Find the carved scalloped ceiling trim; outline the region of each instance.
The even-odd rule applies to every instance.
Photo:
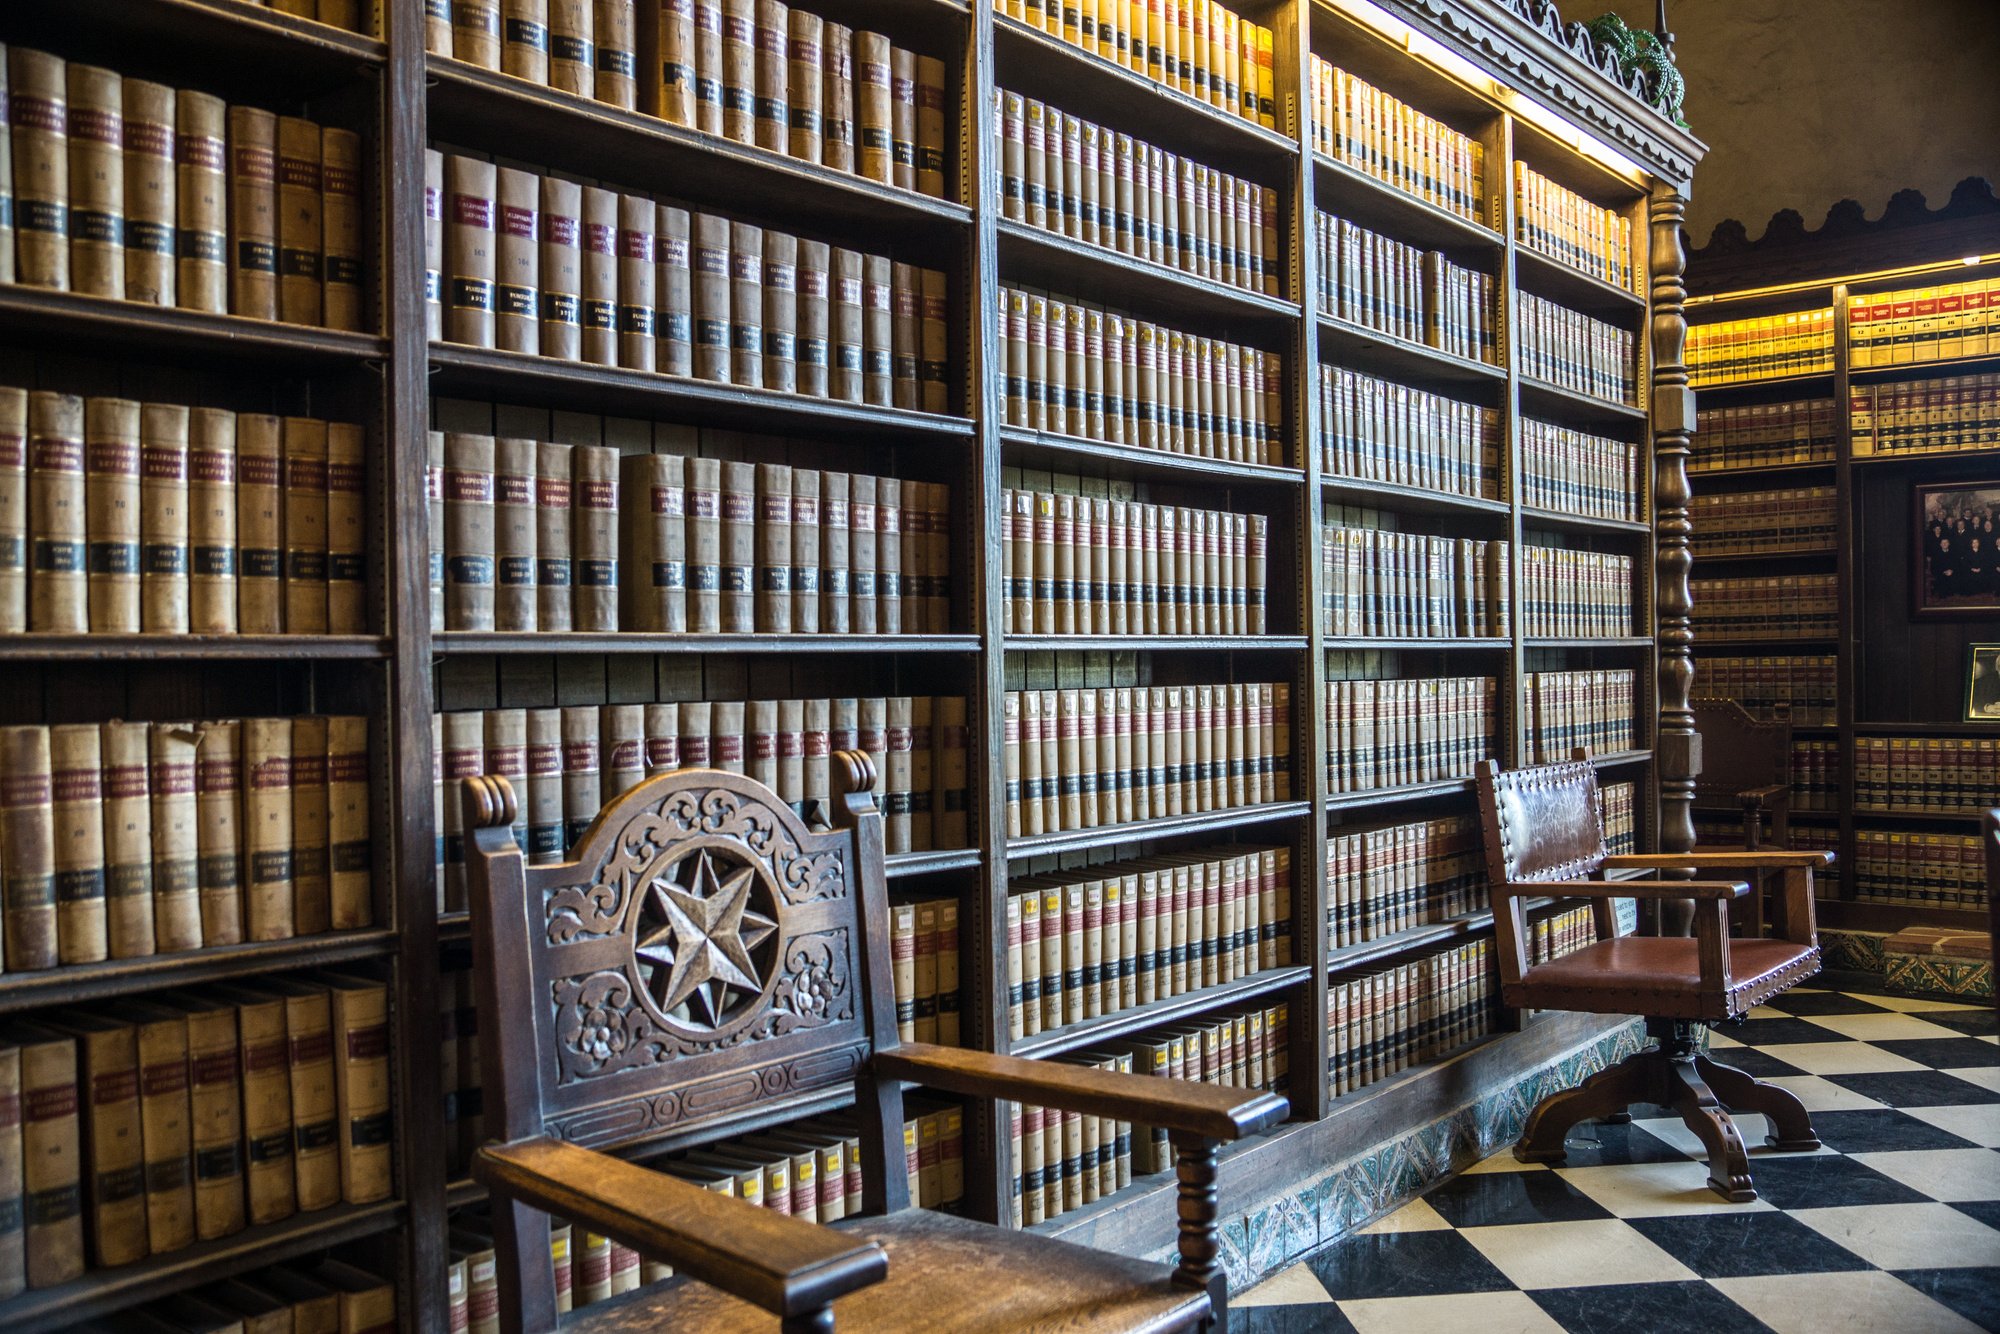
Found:
[[[1581,23],[1565,23],[1554,0],[1378,0],[1507,82],[1524,89],[1634,158],[1650,172],[1684,187],[1707,147],[1649,105],[1644,75],[1623,70],[1614,51],[1602,50]]]
[[[1724,219],[1714,226],[1707,244],[1690,252],[1691,261],[1712,261],[1736,256],[1875,237],[1904,228],[1955,220],[2000,215],[2000,200],[1989,181],[1973,175],[1958,182],[1946,203],[1933,211],[1922,192],[1914,189],[1900,190],[1889,198],[1879,218],[1869,220],[1861,202],[1846,198],[1832,205],[1818,229],[1808,229],[1800,212],[1787,208],[1772,214],[1760,236],[1752,241],[1743,222],[1734,218]]]

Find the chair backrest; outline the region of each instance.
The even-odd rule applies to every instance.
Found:
[[[1591,878],[1606,858],[1600,794],[1595,767],[1587,758],[1503,772],[1495,761],[1481,761],[1477,775],[1488,873],[1495,884]]]
[[[1702,771],[1695,781],[1695,807],[1740,812],[1737,794],[1745,790],[1790,782],[1792,731],[1790,722],[1766,722],[1755,719],[1733,699],[1701,697],[1690,701],[1695,729],[1702,737]]]

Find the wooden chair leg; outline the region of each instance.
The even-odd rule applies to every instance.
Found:
[[[1228,1289],[1226,1272],[1219,1262],[1217,1172],[1220,1145],[1212,1139],[1170,1132],[1170,1140],[1175,1151],[1178,1192],[1178,1249],[1180,1261],[1172,1277],[1177,1284],[1209,1293],[1213,1315],[1209,1328],[1221,1334],[1227,1330],[1227,1305]]]
[[[1708,1153],[1709,1187],[1727,1201],[1742,1203],[1756,1199],[1743,1140],[1727,1109],[1722,1106],[1697,1069],[1697,1056],[1693,1044],[1693,1025],[1675,1025],[1686,1033],[1665,1050],[1669,1105],[1702,1142]]]
[[[1540,1163],[1563,1161],[1566,1156],[1565,1140],[1569,1129],[1586,1118],[1608,1118],[1622,1113],[1631,1103],[1656,1098],[1658,1052],[1649,1048],[1589,1077],[1576,1088],[1547,1097],[1532,1110],[1513,1152],[1518,1161]]]
[[[1817,1150],[1820,1145],[1808,1113],[1799,1099],[1787,1089],[1756,1079],[1744,1072],[1718,1062],[1706,1053],[1697,1053],[1695,1060],[1696,1070],[1725,1105],[1733,1111],[1762,1113],[1770,1123],[1771,1131],[1766,1141],[1770,1148],[1788,1152]]]
[[[780,1334],[833,1334],[836,1328],[833,1309],[829,1306],[807,1314],[781,1318]]]

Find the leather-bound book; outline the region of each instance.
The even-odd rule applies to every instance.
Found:
[[[210,989],[213,998],[237,1008],[238,1058],[242,1084],[242,1125],[248,1222],[253,1226],[273,1223],[292,1216],[297,1210],[293,1146],[294,1140],[288,1060],[289,1048],[284,997],[256,987],[223,985]]]
[[[501,67],[503,72],[534,84],[547,85],[549,73],[549,0],[502,0]]]
[[[858,165],[853,168],[860,176],[886,184],[894,182],[893,139],[892,50],[890,40],[880,32],[860,31],[853,34],[852,51],[856,141],[858,145]]]
[[[122,144],[126,217],[124,229],[125,297],[131,301],[171,308],[175,303],[176,247],[175,91],[167,85],[129,78],[122,82]]]
[[[237,544],[237,414],[221,409],[195,408],[190,412],[188,450],[188,629],[195,634],[234,634],[238,627]]]
[[[719,633],[722,628],[722,464],[718,459],[692,458],[685,460],[687,521],[686,544],[688,603],[688,629],[699,634]]]
[[[494,551],[494,439],[490,436],[452,432],[445,435],[445,629],[453,631],[489,631],[495,628]]]
[[[28,487],[28,392],[19,387],[0,387],[0,634],[19,634],[27,629]],[[4,137],[0,135],[0,153],[4,153]]]
[[[58,959],[63,964],[99,962],[108,957],[107,907],[105,897],[105,855],[102,802],[102,749],[98,724],[59,724],[49,728],[50,782],[54,885],[57,919]]]
[[[195,781],[196,742],[198,734],[184,725],[168,723],[150,724],[147,750],[152,912],[156,950],[163,953],[192,949],[201,946],[198,823]]]
[[[79,1116],[77,1044],[73,1038],[36,1024],[13,1024],[0,1040],[19,1051],[20,1132],[26,1287],[33,1289],[52,1287],[79,1277],[85,1270],[82,1140]]]
[[[651,371],[657,369],[657,274],[655,252],[656,204],[644,196],[622,195],[619,199],[618,268],[618,365],[627,369]]]
[[[539,303],[539,220],[542,179],[535,173],[513,168],[497,168],[494,229],[494,303],[495,346],[502,350],[538,355],[541,350],[541,315]]]
[[[572,596],[574,629],[579,632],[607,632],[617,630],[618,576],[617,562],[618,452],[612,447],[578,445],[572,448],[572,566],[574,581]]]
[[[27,628],[36,632],[81,633],[89,629],[87,587],[87,498],[84,399],[74,396],[37,390],[28,395],[27,446],[27,527],[29,535]]]
[[[445,225],[444,338],[455,343],[488,348],[495,346],[495,285],[497,277],[496,237],[494,231],[497,170],[493,163],[454,154],[445,158]]]
[[[822,161],[823,129],[823,18],[794,5],[787,13],[787,30],[785,34],[788,124],[786,151],[794,158],[817,164]]]
[[[578,183],[553,176],[542,176],[540,182],[539,256],[538,261],[540,332],[541,354],[573,362],[582,357],[582,265],[581,232],[582,188]],[[589,0],[554,0],[557,14],[572,9],[587,15]]]
[[[241,727],[235,720],[200,724],[196,746],[195,771],[199,904],[203,946],[239,943],[243,938],[243,829]]]
[[[687,630],[687,591],[685,458],[674,454],[626,455],[621,461],[621,491],[635,510],[620,523],[622,579],[620,587],[621,629],[643,632],[679,632]]]
[[[424,170],[423,210],[425,337],[436,342],[444,337],[444,301],[445,227],[444,223],[445,195],[444,158],[440,151],[427,148],[423,152]]]
[[[822,544],[821,475],[816,469],[793,467],[791,472],[790,522],[789,531],[792,547],[789,557],[791,598],[790,627],[794,632],[804,634],[818,633],[820,625],[820,573]]]
[[[363,428],[353,423],[333,422],[327,424],[326,514],[327,632],[334,634],[361,634],[365,628],[366,600],[365,469]]]
[[[571,553],[572,463],[570,446],[542,441],[538,446],[535,484],[536,506],[536,553],[537,625],[544,632],[562,632],[572,629],[572,564]]]
[[[322,715],[305,715],[292,719],[291,758],[292,838],[294,886],[294,930],[297,935],[319,934],[331,928],[331,912],[328,846],[327,765],[327,718]]]
[[[286,417],[283,423],[283,522],[284,538],[283,621],[286,634],[325,634],[328,628],[327,527],[327,423],[316,418]]]
[[[353,131],[330,126],[321,128],[320,158],[322,238],[321,248],[322,300],[322,324],[332,330],[358,331],[363,328],[366,296],[363,284],[362,260],[364,251],[361,176],[363,161],[359,136]]]
[[[561,710],[557,708],[526,709],[526,782],[523,797],[528,829],[528,859],[537,864],[560,861],[565,849],[563,818],[563,764]]]
[[[448,53],[456,58],[483,69],[500,70],[502,54],[502,18],[500,0],[450,0],[449,10],[453,41]]]
[[[692,371],[696,378],[723,383],[731,381],[731,329],[730,222],[719,215],[696,213],[692,217],[693,247],[691,262],[693,338]]]
[[[822,28],[821,143],[821,161],[831,169],[851,173],[856,171],[853,70],[853,32],[849,27],[829,21]]]
[[[242,1084],[236,1008],[225,1001],[196,993],[170,992],[161,999],[186,1017],[189,1075],[190,1137],[194,1161],[194,1209],[197,1240],[211,1240],[241,1231],[246,1222],[242,1138]]]
[[[226,106],[218,97],[182,88],[175,94],[175,178],[176,268],[175,299],[179,308],[219,313],[229,310],[228,228],[229,194],[227,170]]]
[[[795,392],[798,388],[797,361],[798,296],[797,289],[798,239],[790,234],[767,230],[764,235],[762,310],[763,385],[782,392]]]
[[[947,148],[947,93],[944,63],[936,57],[917,55],[916,62],[916,188],[924,194],[939,198],[947,197],[944,174]]]
[[[72,62],[67,66],[68,106],[70,289],[80,293],[122,299],[125,294],[124,227],[123,101],[122,78],[111,70]]]
[[[595,0],[593,19],[596,69],[595,100],[626,110],[637,108],[637,21],[635,0]]]
[[[254,319],[273,320],[279,319],[279,229],[277,178],[277,116],[256,108],[240,105],[228,107],[230,313]]]
[[[660,80],[653,93],[657,101],[647,108],[663,119],[678,125],[691,126],[695,124],[696,67],[695,62],[694,0],[660,0],[649,16],[648,23],[657,27],[642,26],[641,35],[656,53]]]
[[[662,373],[685,376],[693,372],[693,282],[691,262],[691,215],[687,209],[661,204],[656,208],[656,325],[658,340],[656,367]]]
[[[600,710],[601,797],[605,805],[644,780],[644,709],[638,705],[607,705]]]
[[[114,721],[100,725],[101,778],[108,944],[111,958],[131,958],[155,953],[154,873],[149,764],[149,725]]]
[[[282,419],[272,415],[244,413],[237,416],[237,486],[236,491],[238,627],[242,634],[276,634],[284,628],[284,459]]]
[[[9,118],[15,189],[16,281],[24,285],[61,290],[70,289],[70,158],[68,144],[69,104],[65,62],[54,55],[18,46],[9,47]]]
[[[326,780],[329,927],[334,930],[355,930],[370,925],[373,920],[369,795],[370,788],[368,718],[355,715],[336,715],[327,719]]]
[[[763,228],[733,221],[730,225],[730,311],[731,383],[759,388],[764,385],[763,325],[764,233]]]
[[[393,1115],[391,1106],[390,1039],[387,987],[365,978],[329,973],[315,976],[330,992],[339,1134],[339,1154],[343,1201],[348,1204],[367,1204],[388,1198],[391,1191],[391,1147],[393,1140]]]
[[[618,365],[618,225],[619,195],[592,185],[582,189],[582,287],[581,334],[582,359],[592,364],[612,366]]]
[[[189,409],[181,405],[149,403],[141,411],[139,444],[141,520],[139,555],[141,615],[142,628],[148,633],[187,633],[190,627],[190,562]]]
[[[284,939],[296,935],[295,897],[294,818],[292,799],[292,720],[285,718],[249,718],[241,721],[243,793],[244,913],[246,939],[253,941]]]
[[[526,729],[525,710],[516,708],[482,710],[485,737],[482,773],[505,778],[519,791],[526,791]],[[516,818],[510,831],[525,855],[528,845],[527,812],[517,803]]]
[[[52,1025],[76,1039],[79,1059],[78,1086],[83,1114],[84,1181],[90,1255],[95,1267],[106,1268],[132,1263],[147,1256],[149,1247],[145,1189],[145,1167],[139,1103],[140,1072],[135,1030],[131,1025],[99,1016],[71,1013]]]
[[[723,461],[721,466],[720,567],[720,628],[723,633],[753,633],[757,627],[756,602],[756,466],[746,462]]]
[[[277,119],[276,150],[278,269],[278,318],[289,323],[317,326],[323,322],[321,130],[314,122],[282,115]]]
[[[759,147],[782,154],[788,152],[790,132],[788,61],[790,7],[781,0],[755,0],[754,63],[754,140]]]
[[[142,520],[140,432],[141,404],[129,399],[94,397],[85,401],[83,467],[85,491],[85,522],[90,538],[88,572],[90,628],[93,633],[137,633],[141,627],[140,541]]]
[[[495,438],[493,498],[495,565],[495,629],[504,632],[535,631],[538,624],[538,597],[536,585],[537,523],[535,488],[539,449],[536,440],[504,436]]]
[[[793,469],[784,464],[756,464],[755,469],[755,554],[756,628],[759,632],[788,634],[793,631],[792,561],[794,517],[792,511]]]
[[[892,46],[890,56],[892,182],[900,188],[915,190],[918,184],[917,169],[918,105],[916,53],[905,48]]]
[[[601,776],[601,719],[598,705],[564,706],[561,721],[563,768],[563,805],[565,849],[573,847],[587,829],[603,804]]]

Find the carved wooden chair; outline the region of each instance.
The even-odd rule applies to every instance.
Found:
[[[1768,847],[1789,849],[1788,821],[1791,808],[1791,723],[1759,721],[1733,699],[1704,697],[1690,700],[1695,729],[1702,738],[1702,771],[1695,781],[1694,810],[1696,814],[1728,814],[1742,819],[1744,849],[1754,851],[1766,846],[1765,822],[1769,819]],[[1752,882],[1753,892],[1740,924],[1760,928],[1766,917],[1767,872],[1760,872]]]
[[[1832,853],[1768,851],[1609,855],[1604,844],[1601,801],[1594,764],[1582,759],[1506,772],[1489,759],[1478,768],[1478,786],[1504,1002],[1515,1007],[1643,1016],[1651,1046],[1572,1089],[1548,1097],[1531,1112],[1514,1153],[1523,1162],[1561,1162],[1569,1128],[1589,1117],[1620,1118],[1634,1102],[1673,1107],[1709,1151],[1709,1187],[1732,1202],[1755,1199],[1746,1150],[1727,1108],[1764,1113],[1773,1128],[1767,1143],[1781,1150],[1810,1150],[1819,1146],[1803,1104],[1790,1092],[1720,1063],[1698,1048],[1698,1026],[1733,1019],[1820,969],[1813,910],[1812,868],[1830,863]],[[1582,949],[1530,968],[1526,948],[1526,900],[1543,896],[1590,899],[1598,941]],[[1784,932],[1779,938],[1730,939],[1727,906],[1750,891],[1733,873],[1770,867],[1783,872]],[[1695,937],[1620,936],[1613,907],[1616,899],[1695,901]],[[1625,869],[1730,873],[1730,879],[1605,882],[1603,872]]]
[[[564,864],[527,866],[510,832],[517,798],[503,777],[469,778],[463,787],[488,1142],[473,1167],[491,1192],[504,1330],[556,1329],[548,1218],[552,1212],[673,1266],[679,1278],[563,1318],[564,1330],[736,1330],[832,1331],[836,1312],[856,1329],[1147,1331],[1222,1328],[1227,1284],[1217,1262],[1215,1178],[1218,1144],[1272,1127],[1290,1111],[1276,1095],[897,1041],[881,820],[869,796],[875,774],[865,754],[840,752],[834,829],[813,832],[767,788],[744,776],[702,769],[660,773],[609,803]],[[902,1133],[904,1082],[975,1098],[1016,1100],[1165,1127],[1177,1152],[1181,1263],[1173,1269],[909,1205]],[[851,1091],[863,1130],[864,1216],[826,1227],[708,1192],[608,1152],[663,1151],[781,1123]]]

